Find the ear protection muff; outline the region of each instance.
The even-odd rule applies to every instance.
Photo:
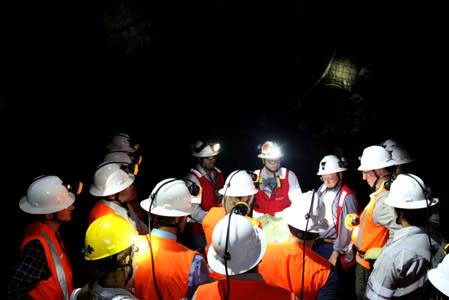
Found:
[[[187,178],[184,178],[180,180],[182,180],[185,182],[190,194],[193,196],[198,197],[200,197],[202,194],[202,187],[195,182]]]
[[[246,216],[249,214],[250,210],[248,203],[241,201],[239,202],[237,202],[231,210],[231,212],[235,212],[234,213],[239,215]]]
[[[394,172],[388,179],[388,180],[384,182],[384,188],[388,191],[390,191],[391,185],[396,178],[397,176]]]

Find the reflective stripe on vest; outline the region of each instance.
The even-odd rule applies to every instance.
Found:
[[[52,257],[55,265],[58,281],[64,296],[64,299],[68,300],[69,298],[66,279],[65,277],[65,273],[55,247],[48,235],[43,231],[41,231],[41,235],[44,237],[48,244],[50,248]]]

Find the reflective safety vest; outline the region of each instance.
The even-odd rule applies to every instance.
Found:
[[[155,279],[162,299],[187,299],[188,289],[188,280],[189,274],[194,257],[198,253],[178,243],[174,240],[163,238],[153,235],[139,236],[138,246],[140,250],[135,253],[135,258],[137,266],[134,279],[135,296],[140,300],[146,300],[159,299],[154,281]],[[150,242],[152,246],[153,261],[149,244]],[[153,262],[156,276],[153,276]]]
[[[216,182],[215,184],[197,170],[192,168],[190,171],[198,180],[202,189],[201,200],[200,207],[205,211],[209,211],[211,207],[216,207],[220,206],[219,200],[216,193],[220,189],[224,186],[224,178],[223,174],[219,169],[215,167],[215,178]]]
[[[366,251],[372,248],[382,248],[388,240],[389,234],[389,229],[379,224],[374,223],[373,217],[374,209],[381,193],[387,192],[382,183],[382,187],[370,195],[370,200],[364,209],[360,217],[360,224],[354,227],[352,234],[352,241],[357,250],[356,256],[356,260],[360,265],[371,271],[371,267],[368,261],[363,258]]]
[[[218,207],[214,207],[210,209],[203,220],[202,225],[205,234],[206,242],[206,254],[208,248],[212,242],[212,236],[213,230],[218,222],[225,217],[226,213],[225,208],[222,206]],[[222,279],[226,276],[221,274],[211,271],[210,276],[215,279]],[[262,224],[259,220],[247,217],[253,225],[262,228]]]
[[[275,215],[275,213],[283,210],[291,205],[291,201],[288,196],[289,188],[288,173],[288,169],[282,167],[282,174],[284,174],[284,177],[278,177],[279,182],[278,186],[273,190],[269,197],[263,190],[260,186],[255,198],[254,211],[259,213],[266,214]],[[260,170],[256,170],[255,172],[258,176],[260,174]]]
[[[135,222],[129,217],[127,209],[112,201],[108,201],[108,200],[103,199],[98,201],[97,202],[91,210],[88,217],[88,223],[89,225],[95,220],[98,218],[108,214],[115,214],[123,218],[128,221],[135,227]]]
[[[280,286],[294,293],[296,296],[301,297],[302,287],[304,288],[304,299],[317,299],[319,291],[326,283],[332,268],[330,263],[325,259],[316,253],[309,247],[305,247],[304,265],[303,262],[303,245],[293,242],[288,241],[281,243],[272,243],[268,244],[266,252],[259,266],[259,270],[266,282],[275,285]],[[304,273],[304,283],[301,281]]]
[[[230,277],[230,293],[229,298],[230,300],[245,299],[295,299],[294,294],[278,286],[271,285],[261,280],[241,280]],[[196,299],[199,300],[203,299],[214,300],[223,300],[227,290],[227,284],[226,279],[216,281],[200,285],[197,289],[196,294]]]
[[[72,270],[70,262],[63,245],[58,239],[55,232],[47,225],[41,222],[34,222],[27,227],[24,238],[21,244],[21,250],[29,242],[32,240],[39,240],[43,247],[45,252],[46,259],[51,275],[48,279],[40,281],[34,289],[29,292],[29,296],[34,299],[39,299],[46,300],[50,299],[55,300],[68,300],[73,290],[72,274]]]

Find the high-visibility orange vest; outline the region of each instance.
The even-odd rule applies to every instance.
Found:
[[[295,299],[294,294],[280,287],[269,284],[261,280],[241,280],[230,277],[230,291],[229,300],[238,299]],[[227,284],[226,279],[224,279],[201,285],[197,288],[196,295],[197,300],[205,299],[216,300],[214,299],[220,300],[224,299],[225,292],[227,288]]]
[[[117,214],[111,207],[107,205],[107,200],[99,200],[94,205],[89,213],[88,218],[88,225],[90,225],[93,221],[102,216],[109,214]]]
[[[47,262],[51,275],[48,279],[40,281],[34,289],[29,292],[29,296],[35,299],[40,299],[45,300],[52,299],[56,300],[69,299],[70,295],[73,290],[72,271],[71,265],[68,257],[64,249],[62,242],[58,240],[55,232],[47,225],[41,222],[35,222],[27,226],[24,238],[21,244],[21,250],[29,241],[38,239],[44,248]]]
[[[212,233],[215,226],[219,221],[225,217],[226,213],[225,208],[222,206],[216,207],[211,208],[204,218],[202,224],[204,231],[206,239],[206,254],[208,248],[212,242]],[[247,217],[255,227],[257,226],[262,229],[262,224],[259,220],[251,218],[252,217]],[[222,279],[226,276],[221,274],[211,271],[210,276],[215,279]]]
[[[316,253],[309,247],[305,247],[304,266],[303,263],[303,245],[293,242],[288,241],[281,243],[269,243],[265,254],[259,266],[259,270],[266,282],[275,285],[280,286],[292,292],[300,298],[303,286],[304,292],[304,299],[317,299],[319,291],[325,284],[328,278],[332,268],[330,263],[325,259]],[[304,286],[302,283],[302,274],[304,274]]]
[[[381,225],[374,223],[373,216],[374,208],[382,192],[387,192],[382,183],[382,187],[370,195],[370,200],[364,209],[360,217],[360,224],[353,229],[352,236],[352,241],[357,250],[356,256],[356,260],[360,265],[369,270],[371,269],[369,262],[363,258],[364,255],[369,248],[382,248],[388,240],[389,234],[389,229]]]
[[[151,235],[139,236],[138,246],[139,250],[135,254],[135,259],[137,264],[137,268],[134,279],[135,296],[140,300],[144,300],[159,299],[155,286],[152,267],[154,261],[154,270],[156,274],[156,280],[162,299],[182,299],[187,297],[188,291],[188,279],[191,266],[195,255],[199,254],[195,251],[189,249],[173,240],[159,237],[160,236]],[[149,245],[151,241],[153,257],[152,262]],[[143,242],[142,239],[148,240]]]

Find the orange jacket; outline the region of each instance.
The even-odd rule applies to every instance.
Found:
[[[272,285],[260,280],[241,280],[230,277],[230,292],[229,299],[255,299],[253,300],[262,299],[295,299],[294,294],[280,287]],[[199,286],[196,292],[196,299],[206,299],[210,300],[219,299],[224,299],[227,284],[226,279],[224,279],[205,284]]]
[[[331,264],[325,259],[317,254],[309,247],[305,247],[305,269],[303,263],[303,245],[293,242],[288,241],[281,243],[272,243],[268,244],[266,252],[259,266],[259,271],[267,283],[280,286],[292,292],[299,297],[301,296],[302,278],[303,270],[304,272],[304,299],[317,299],[319,291],[325,284],[331,272]]]
[[[21,250],[30,240],[39,240],[45,250],[45,254],[48,266],[51,272],[51,276],[45,280],[41,280],[35,288],[29,292],[29,296],[35,299],[40,299],[45,300],[52,299],[57,300],[68,299],[68,298],[73,290],[72,273],[71,265],[68,257],[64,250],[63,244],[58,239],[54,231],[46,224],[39,222],[34,222],[27,227],[24,238],[21,244]],[[60,275],[58,280],[58,268],[60,271]]]
[[[197,252],[189,249],[173,240],[147,234],[144,236],[139,236],[139,240],[138,244],[139,250],[135,256],[137,267],[134,279],[135,297],[141,300],[159,299],[155,288],[152,267],[151,253],[149,246],[149,239],[151,242],[153,255],[154,267],[156,274],[156,280],[162,299],[181,299],[188,296],[188,278],[193,259]],[[142,239],[146,240],[142,242]]]
[[[388,240],[389,234],[389,229],[381,225],[374,223],[373,216],[374,209],[379,198],[380,194],[387,191],[382,184],[382,187],[370,195],[370,200],[362,212],[360,219],[360,224],[354,228],[352,235],[352,241],[356,248],[357,249],[356,260],[360,265],[369,270],[371,269],[370,264],[363,257],[367,250],[371,248],[382,248]]]

